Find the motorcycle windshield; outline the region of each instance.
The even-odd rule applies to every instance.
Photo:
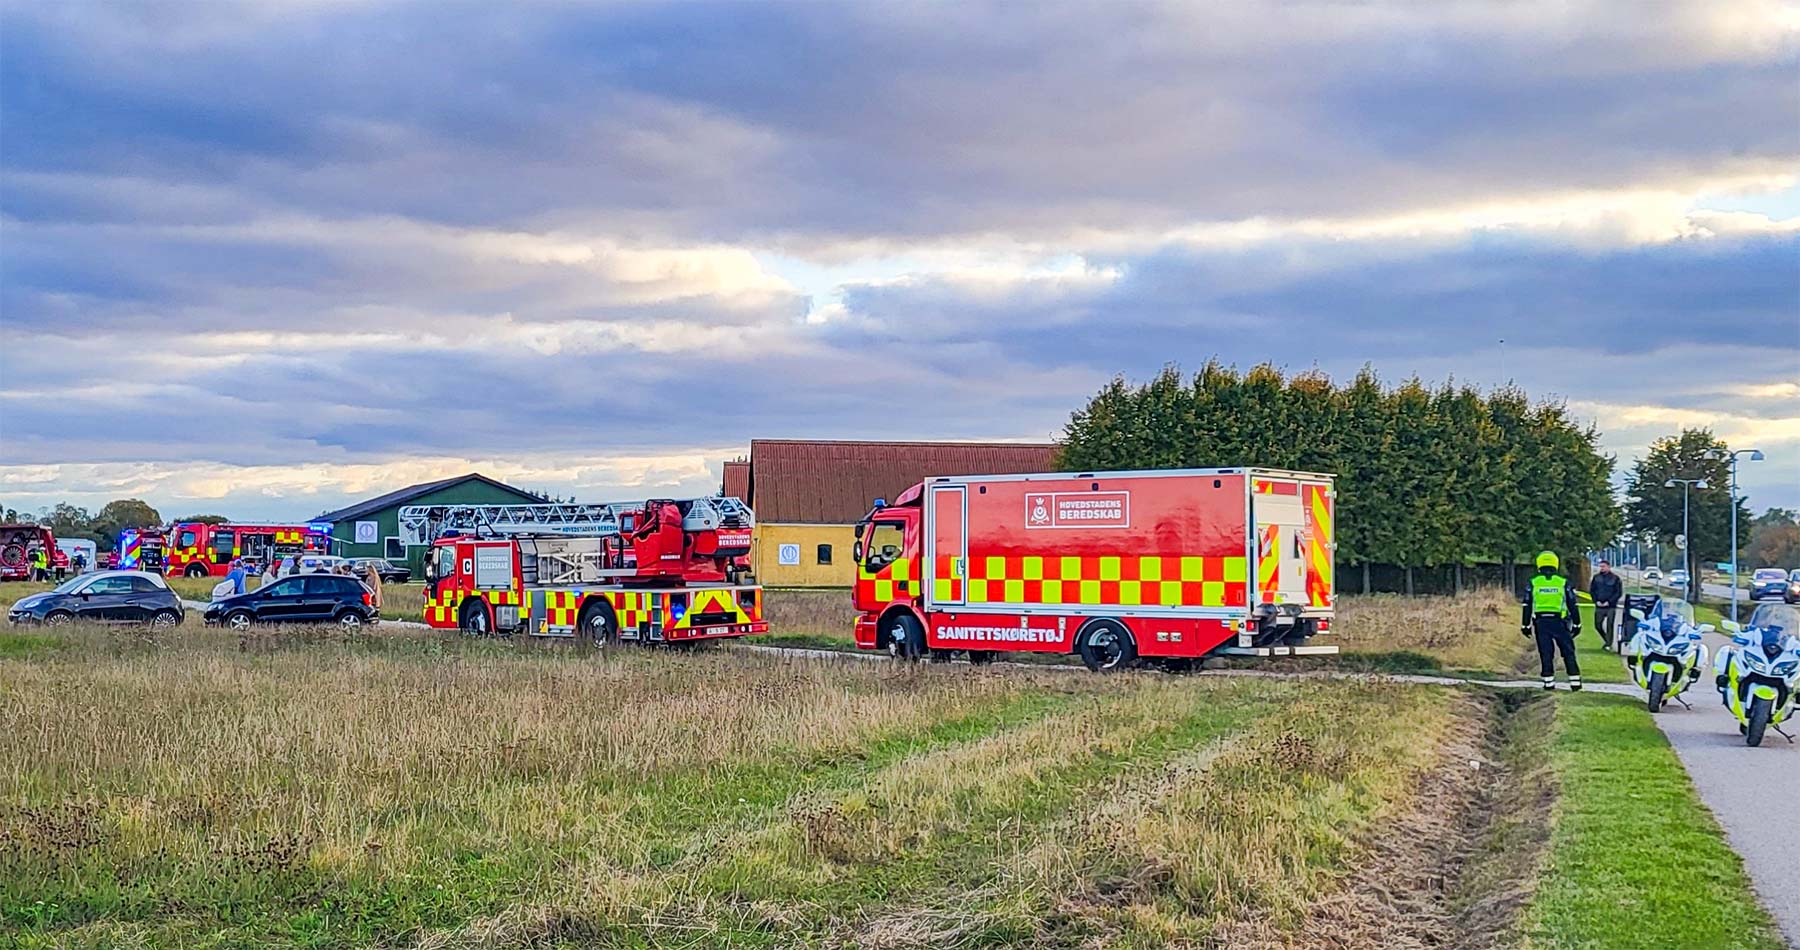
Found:
[[[1677,598],[1663,599],[1659,607],[1659,616],[1664,619],[1666,629],[1673,633],[1682,624],[1690,625],[1694,623],[1695,614],[1693,606],[1684,600]]]
[[[1777,638],[1795,635],[1800,635],[1800,609],[1795,606],[1781,603],[1766,603],[1759,606],[1752,614],[1746,626],[1762,631],[1765,636],[1772,630]]]

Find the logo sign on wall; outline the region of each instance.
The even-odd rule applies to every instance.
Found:
[[[1129,491],[1028,493],[1025,498],[1025,526],[1029,529],[1052,528],[1128,528],[1130,523]]]
[[[356,521],[355,525],[354,538],[356,544],[375,544],[378,539],[378,521]]]
[[[796,543],[783,543],[778,546],[778,563],[782,565],[800,565],[800,545]]]

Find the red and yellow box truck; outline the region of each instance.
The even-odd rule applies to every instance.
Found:
[[[1094,670],[1116,669],[1146,658],[1177,667],[1209,655],[1275,655],[1335,653],[1337,647],[1310,645],[1309,638],[1329,630],[1333,614],[1333,475],[1255,468],[1222,468],[1160,471],[934,477],[911,488],[891,504],[880,500],[857,526],[854,639],[860,649],[884,650],[900,658],[943,657],[962,651],[977,664],[1005,651],[1074,653]]]

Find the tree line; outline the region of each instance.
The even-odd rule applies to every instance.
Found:
[[[1612,541],[1622,521],[1610,487],[1614,459],[1598,450],[1596,430],[1571,418],[1562,402],[1532,400],[1516,386],[1489,392],[1451,382],[1429,385],[1416,377],[1388,386],[1367,366],[1344,386],[1315,370],[1289,376],[1268,363],[1241,372],[1214,359],[1188,379],[1173,364],[1141,386],[1116,377],[1072,416],[1064,431],[1061,465],[1070,470],[1259,466],[1326,472],[1337,475],[1336,549],[1339,565],[1383,564],[1411,568],[1480,563],[1518,564],[1544,548],[1572,557]]]

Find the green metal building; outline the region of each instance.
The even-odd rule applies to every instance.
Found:
[[[383,557],[395,564],[405,564],[412,568],[415,578],[422,575],[422,561],[426,547],[404,547],[399,535],[398,510],[405,505],[468,504],[509,504],[544,503],[547,499],[476,473],[470,473],[462,476],[410,486],[334,511],[323,513],[311,521],[331,523],[332,553],[346,557]]]

